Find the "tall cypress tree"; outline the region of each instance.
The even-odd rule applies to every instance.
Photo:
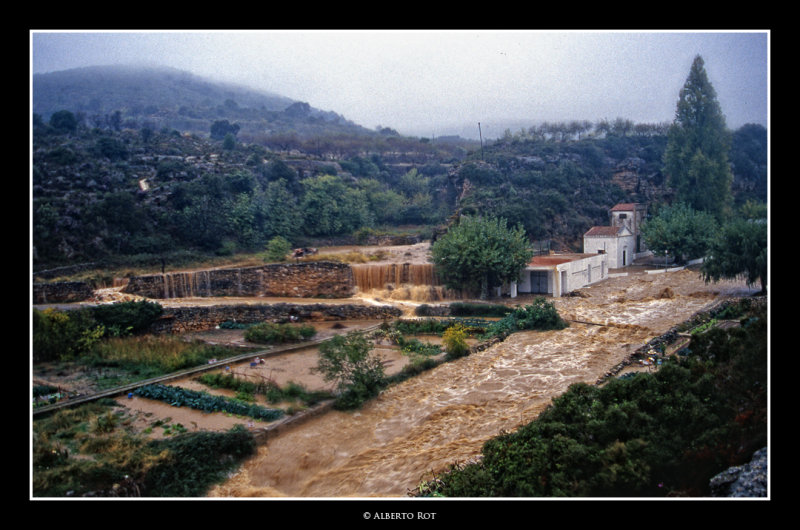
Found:
[[[668,141],[664,157],[665,168],[670,184],[676,192],[676,200],[684,203],[696,210],[708,212],[720,220],[724,218],[732,202],[732,174],[728,158],[731,140],[715,91],[708,79],[702,57],[696,56],[688,77],[680,93],[675,119],[668,132]]]

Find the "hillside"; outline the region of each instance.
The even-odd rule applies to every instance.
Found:
[[[547,240],[555,250],[580,250],[583,235],[591,226],[608,224],[608,210],[618,202],[641,202],[652,205],[670,200],[672,192],[662,171],[666,136],[664,126],[636,125],[629,122],[548,124],[524,130],[484,145],[457,138],[432,139],[404,137],[388,128],[371,132],[341,118],[287,98],[209,83],[178,70],[136,70],[97,68],[35,76],[32,174],[34,269],[110,260],[156,264],[194,256],[263,250],[269,239],[280,235],[299,247],[321,241],[360,241],[377,231],[401,232],[411,230],[430,236],[457,213],[491,214],[522,225],[532,241]],[[733,192],[737,204],[767,201],[767,131],[761,126],[747,125],[732,133]],[[223,134],[210,134],[220,124]]]
[[[33,112],[42,116],[46,120],[55,112],[65,109],[82,116],[89,124],[100,127],[114,123],[127,128],[149,127],[153,129],[171,128],[181,131],[207,135],[213,122],[220,120],[235,121],[240,127],[240,137],[254,138],[259,136],[292,131],[304,137],[323,134],[348,132],[361,134],[374,133],[349,121],[333,112],[316,109],[307,104],[282,96],[235,85],[211,81],[180,70],[163,67],[95,66],[33,75]]]

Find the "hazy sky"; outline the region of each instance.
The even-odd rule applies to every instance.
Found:
[[[31,32],[31,64],[34,74],[84,66],[123,63],[146,63],[170,66],[209,78],[234,82],[310,103],[313,107],[337,113],[365,127],[385,126],[410,135],[472,134],[480,121],[484,137],[497,137],[508,127],[513,131],[545,121],[591,120],[625,118],[641,124],[673,121],[679,92],[686,80],[694,56],[701,55],[730,129],[752,122],[768,126],[769,31],[704,32],[516,31],[449,30],[399,31],[315,31],[287,30],[283,31],[173,32]]]

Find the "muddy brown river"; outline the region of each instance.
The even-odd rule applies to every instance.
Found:
[[[712,304],[718,297],[751,294],[755,291],[733,281],[706,285],[693,270],[659,274],[637,274],[609,279],[584,290],[586,296],[553,299],[562,317],[573,321],[567,330],[517,333],[491,348],[437,368],[391,388],[356,412],[331,412],[287,430],[260,447],[234,476],[208,493],[212,497],[368,498],[373,497],[407,498],[408,491],[451,464],[477,458],[485,440],[533,420],[554,398],[576,382],[592,383],[643,344]]]

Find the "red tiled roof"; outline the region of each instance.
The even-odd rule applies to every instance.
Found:
[[[611,211],[635,211],[637,208],[638,204],[636,203],[619,203],[612,208]]]
[[[582,259],[588,255],[586,254],[563,254],[561,255],[548,255],[536,256],[529,262],[529,266],[552,266]]]
[[[605,226],[596,226],[589,229],[583,236],[589,236],[612,237],[617,235],[623,227]]]

